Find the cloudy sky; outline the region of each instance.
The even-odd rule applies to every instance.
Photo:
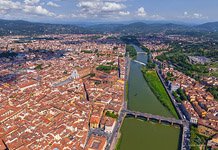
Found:
[[[81,22],[107,22],[143,20],[160,20],[167,21],[169,20],[187,22],[201,22],[218,21],[218,0],[0,0],[0,19],[19,19],[38,22]]]

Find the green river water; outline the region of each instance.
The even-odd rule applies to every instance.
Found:
[[[121,128],[121,138],[120,143],[118,149],[123,150],[177,150],[179,145],[179,139],[180,129],[176,127],[151,122],[143,121],[138,119],[130,118],[125,118],[125,119]],[[174,117],[159,101],[155,96],[149,87],[142,74],[141,69],[142,65],[135,62],[131,61],[131,64],[128,83],[128,109],[136,111],[145,112],[153,114],[160,115],[167,117]],[[147,61],[147,56],[144,54],[138,54],[136,61],[137,60],[146,63]],[[138,52],[142,51],[139,47],[135,47]]]

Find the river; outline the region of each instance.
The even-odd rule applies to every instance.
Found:
[[[145,112],[157,115],[161,115],[167,117],[173,117],[171,113],[163,106],[153,93],[149,87],[143,76],[141,72],[141,69],[142,65],[137,63],[133,61],[131,61],[130,67],[130,71],[128,83],[128,88],[129,86],[128,93],[128,109],[143,112]],[[139,61],[141,61],[145,63],[147,62],[147,55],[143,54],[138,54],[137,59]]]
[[[122,150],[178,150],[180,129],[176,127],[150,122],[144,121],[137,119],[129,118],[125,118],[123,124],[121,128],[121,138],[118,150],[119,149]],[[130,71],[128,83],[128,109],[143,112],[149,113],[157,115],[161,115],[167,117],[173,117],[173,115],[163,106],[150,89],[141,72],[142,65],[135,62],[131,61],[130,67]],[[147,61],[147,55],[141,53],[137,55],[136,60],[146,63]],[[140,47],[134,46],[138,52],[143,52]]]

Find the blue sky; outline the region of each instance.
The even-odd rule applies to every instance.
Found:
[[[198,23],[214,21],[218,21],[218,0],[0,0],[0,19],[19,19],[38,22],[58,22],[56,23],[65,22],[109,22],[132,21],[136,20],[139,21],[153,20],[154,21],[158,20],[165,21],[177,21],[193,23]]]

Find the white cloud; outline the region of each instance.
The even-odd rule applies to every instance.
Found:
[[[143,7],[139,7],[141,8],[138,8],[137,13],[137,15],[143,17],[147,16],[147,13]]]
[[[8,0],[0,0],[0,10],[16,9],[19,9],[21,7],[21,3],[19,2],[15,2]]]
[[[69,14],[55,14],[55,9],[49,7],[60,7],[60,6],[58,2],[63,1],[65,0],[46,0],[48,1],[40,0],[0,0],[0,17],[3,16],[3,17],[7,15],[16,16],[18,13],[21,18],[31,18],[32,16],[45,17],[43,18],[49,17],[53,17],[63,19],[63,18],[90,19],[120,19],[120,20],[137,18],[138,19],[160,19],[164,18],[160,16],[155,14],[151,14],[147,13],[143,6],[141,7],[136,10],[131,12],[127,7],[124,2],[127,2],[127,0],[73,0],[77,2],[76,3],[77,9],[76,9]],[[196,17],[200,17],[200,15],[195,14],[194,16]],[[50,9],[54,11],[54,12],[50,11]]]
[[[26,6],[28,5],[24,6],[23,10],[25,13],[29,13],[34,15],[38,15],[51,16],[49,17],[54,16],[55,16],[55,14],[49,11],[41,6]]]
[[[130,12],[128,11],[121,11],[120,10],[119,15],[124,16],[130,15]]]
[[[59,14],[61,15],[57,15],[56,18],[61,19],[67,18],[67,16],[63,14]]]
[[[88,17],[87,14],[82,13],[78,13],[78,14],[73,13],[68,17],[73,18],[81,18],[79,19],[83,18],[87,18]]]
[[[136,13],[136,17],[140,17],[137,19],[144,19],[159,20],[164,20],[165,18],[157,14],[150,14],[145,11],[144,7],[141,7],[137,9]]]
[[[19,17],[24,17],[33,15],[37,16],[55,16],[55,14],[54,13],[49,11],[41,6],[40,5],[36,6],[34,5],[40,2],[40,0],[25,0],[21,3],[22,2],[18,2],[10,0],[0,0],[0,10],[1,16],[4,15],[3,17],[5,18],[6,15],[3,14],[7,14],[7,16],[16,16],[18,14],[22,15]]]
[[[47,4],[48,6],[55,7],[59,7],[61,6],[51,1],[50,0]]]
[[[81,8],[76,12],[73,13],[78,15],[72,15],[73,18],[91,18],[110,19],[122,19],[122,17],[126,17],[124,18],[127,19],[126,16],[127,16],[130,18],[135,18],[139,19],[144,18],[148,19],[157,20],[159,19],[162,20],[165,18],[157,14],[148,14],[143,7],[138,8],[136,12],[136,15],[127,10],[125,10],[126,6],[122,2],[126,0],[77,0],[78,2],[77,7]]]
[[[209,18],[205,16],[200,13],[195,13],[197,12],[193,13],[190,13],[186,11],[182,14],[184,15],[180,18],[193,19],[207,19]]]
[[[194,18],[202,18],[202,14],[196,13],[193,14]]]
[[[88,17],[102,17],[100,18],[111,17],[116,16],[116,14],[119,15],[119,12],[123,10],[123,9],[127,7],[122,3],[112,1],[96,0],[78,0],[77,8],[78,7],[80,8],[77,13],[79,15],[77,16]]]
[[[124,9],[126,6],[123,4],[116,3],[112,2],[105,2],[102,7],[102,10],[105,11],[115,11]]]
[[[6,11],[5,10],[1,10],[0,8],[0,14],[1,14],[5,15],[6,13]]]
[[[30,5],[36,4],[40,2],[40,0],[24,0],[24,3]]]
[[[77,6],[83,9],[96,9],[99,5],[100,7],[100,2],[98,1],[82,1],[80,2],[79,2]]]

